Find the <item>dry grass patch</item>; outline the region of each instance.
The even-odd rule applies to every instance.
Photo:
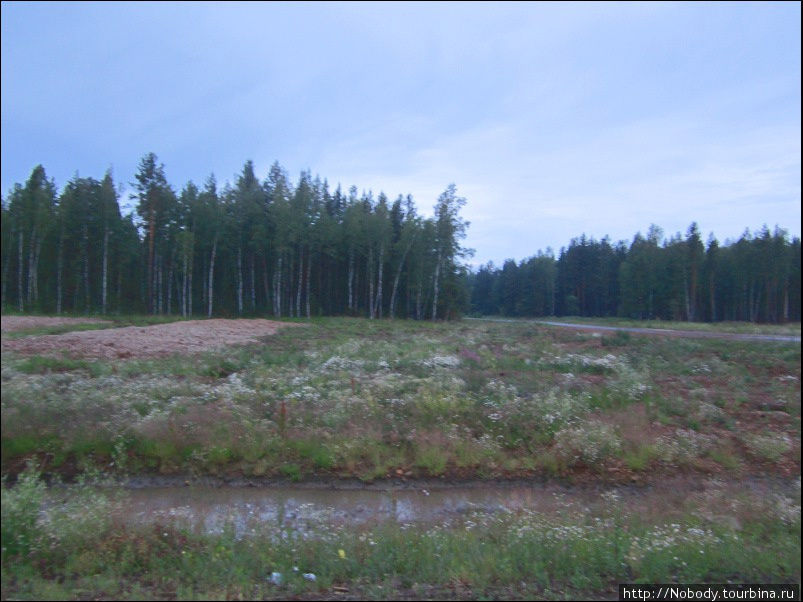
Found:
[[[90,318],[76,318],[54,317],[30,316],[3,316],[0,325],[0,333],[14,332],[38,328],[75,325],[76,324],[113,324],[110,321]]]
[[[58,335],[34,336],[22,339],[3,341],[2,349],[25,354],[53,355],[66,354],[73,356],[103,359],[161,357],[177,354],[196,354],[231,345],[258,343],[260,338],[274,334],[281,328],[302,325],[262,319],[211,319],[186,321],[140,327],[134,326],[94,331],[67,333]]]

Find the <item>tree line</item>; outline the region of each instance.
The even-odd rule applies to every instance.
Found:
[[[553,316],[572,315],[594,317],[618,316],[632,318],[714,322],[727,320],[780,323],[801,320],[801,241],[777,226],[772,233],[767,226],[752,234],[746,230],[738,240],[720,245],[712,233],[704,245],[696,222],[692,223],[683,237],[679,233],[665,240],[659,227],[652,225],[645,236],[638,232],[630,244],[624,241],[612,244],[608,236],[599,241],[583,236],[571,240],[568,247],[562,248],[557,259],[550,249],[517,263],[508,259],[500,269],[492,264],[483,266],[469,277],[472,311],[478,314],[499,314],[509,316]]]
[[[512,316],[614,316],[664,320],[781,322],[801,320],[800,241],[779,228],[744,233],[738,240],[720,245],[712,233],[704,245],[697,225],[666,239],[656,225],[630,242],[577,237],[555,257],[550,248],[522,261],[506,260],[500,269],[491,263],[472,271],[461,261],[472,253],[461,244],[469,224],[459,214],[466,202],[450,184],[437,200],[432,218],[421,217],[410,194],[391,201],[384,193],[330,190],[328,182],[304,170],[295,185],[277,162],[262,181],[255,174],[253,162],[247,161],[233,183],[219,187],[213,174],[199,187],[191,181],[176,193],[155,154],[142,157],[132,185],[135,210],[123,216],[117,187],[110,171],[100,180],[76,175],[59,192],[40,164],[24,184],[16,184],[2,203],[2,305],[4,310],[65,313],[150,313],[196,317],[258,315],[297,317],[332,315],[426,319],[452,318],[466,312]]]
[[[101,180],[75,175],[60,192],[39,164],[24,184],[16,184],[2,203],[2,305],[5,310],[65,313],[133,313],[170,314],[191,317],[262,315],[297,317],[336,315],[437,319],[454,317],[467,308],[466,268],[460,261],[470,252],[461,245],[469,225],[459,214],[466,202],[450,184],[437,200],[432,218],[421,217],[410,194],[391,201],[386,195],[338,187],[332,192],[327,181],[304,170],[295,185],[277,161],[262,181],[255,174],[253,162],[247,161],[233,183],[219,187],[213,174],[199,187],[190,180],[178,193],[167,181],[164,167],[152,152],[142,157],[132,185],[135,211],[122,216],[119,191],[109,170]]]

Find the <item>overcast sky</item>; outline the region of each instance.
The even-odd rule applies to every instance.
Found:
[[[347,190],[351,185],[395,196],[412,193],[421,212],[429,215],[437,197],[451,181],[468,201],[462,215],[471,222],[466,244],[476,249],[473,264],[525,258],[551,246],[556,252],[580,234],[628,240],[654,222],[669,236],[697,221],[704,238],[712,231],[721,242],[767,224],[800,236],[801,140],[801,7],[799,3],[451,3],[445,4],[231,3],[2,3],[2,193],[25,181],[35,165],[41,163],[60,189],[75,173],[100,179],[110,166],[116,181],[129,186],[141,156],[153,150],[164,164],[169,182],[179,191],[190,178],[200,185],[212,171],[220,182],[233,181],[247,159],[254,161],[260,179],[277,159],[294,180],[304,168]]]

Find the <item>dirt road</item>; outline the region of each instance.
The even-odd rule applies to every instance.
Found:
[[[590,331],[618,331],[639,334],[682,337],[687,338],[702,338],[747,341],[782,342],[801,342],[801,336],[757,334],[733,333],[668,329],[633,327],[621,327],[537,320],[519,320],[496,318],[465,318],[471,320],[514,323],[519,322],[532,323],[565,328]]]

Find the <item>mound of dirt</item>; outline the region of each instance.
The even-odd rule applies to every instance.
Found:
[[[302,325],[261,319],[243,319],[237,320],[211,319],[187,321],[141,327],[136,326],[50,335],[34,336],[13,340],[3,340],[2,349],[26,354],[49,355],[60,355],[65,353],[71,356],[105,359],[145,357],[158,357],[176,354],[195,354],[230,345],[256,343],[260,337],[276,333],[279,328]]]
[[[102,323],[110,324],[111,322],[104,320],[88,318],[74,318],[52,317],[30,316],[3,316],[1,321],[0,332],[6,333],[35,328],[48,327],[67,325],[93,323],[104,324]]]

